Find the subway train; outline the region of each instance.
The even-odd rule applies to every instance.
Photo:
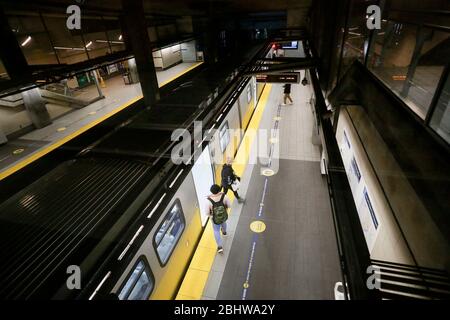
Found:
[[[206,200],[205,188],[209,188],[211,181],[219,182],[220,172],[225,154],[235,154],[264,89],[264,85],[249,77],[237,77],[238,72],[234,71],[228,74],[223,90],[213,90],[206,98],[195,100],[192,87],[182,88],[155,108],[142,111],[68,161],[62,163],[0,205],[0,245],[1,249],[0,294],[1,299],[118,299],[123,300],[174,299],[207,222],[207,215],[202,212],[202,201]],[[192,140],[192,147],[203,160],[202,167],[196,168],[196,162],[174,164],[170,157],[179,137],[174,138],[173,130],[180,126],[190,131],[194,121],[201,121],[208,139]],[[241,129],[240,135],[230,136],[230,129]],[[178,101],[189,101],[189,105],[174,104]],[[211,92],[211,82],[206,85]],[[218,91],[227,91],[219,96]]]

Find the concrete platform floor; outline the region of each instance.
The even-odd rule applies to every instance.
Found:
[[[113,78],[106,80],[106,88],[101,88],[105,98],[95,102],[81,109],[72,109],[67,107],[47,105],[51,117],[54,118],[52,124],[40,129],[35,130],[7,143],[7,144],[0,147],[0,180],[6,177],[40,157],[60,146],[71,139],[106,119],[140,99],[142,98],[142,91],[139,83],[129,85],[125,85],[121,76],[118,76]],[[201,64],[201,62],[196,62],[192,63],[182,63],[163,71],[157,71],[158,82],[160,87],[175,79],[190,70]],[[85,93],[88,97],[94,95],[97,90],[95,85],[85,89]],[[20,117],[16,115],[8,120],[12,121],[25,121]]]
[[[334,284],[341,280],[341,276],[329,197],[326,182],[320,171],[320,152],[318,147],[312,144],[313,117],[309,103],[311,92],[309,86],[292,85],[293,105],[281,106],[279,125],[279,169],[275,175],[268,177],[261,175],[261,164],[249,165],[242,178],[241,191],[247,200],[243,206],[234,202],[228,225],[228,234],[224,241],[224,255],[217,254],[204,289],[202,299],[222,299],[226,300],[245,299],[334,299]],[[277,110],[282,98],[282,85],[274,85],[259,128],[265,129],[272,128],[278,114]],[[266,228],[262,233],[253,232],[250,228],[250,224],[255,221],[263,221]]]

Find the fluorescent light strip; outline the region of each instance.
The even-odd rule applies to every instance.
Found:
[[[125,42],[121,41],[109,41],[111,43],[116,44],[122,44]],[[95,40],[95,42],[101,43],[105,43],[109,42],[106,40]]]
[[[217,122],[222,118],[223,114],[224,113],[220,114],[216,121]]]
[[[163,195],[158,201],[150,213],[147,217],[148,218],[150,218],[159,206],[165,197],[167,193],[164,193]]]
[[[169,188],[173,188],[172,187],[175,183],[181,174],[184,170],[185,169],[181,169],[177,176],[175,178],[169,186]]]
[[[88,45],[87,43],[85,47],[87,48],[92,45],[92,41],[89,41]]]
[[[31,40],[31,36],[28,36],[24,42],[22,42],[21,46],[23,47],[24,46]]]
[[[75,48],[67,47],[61,47],[55,46],[54,49],[65,50],[74,50],[85,51],[85,48],[77,48],[73,47]]]
[[[133,243],[134,241],[137,237],[144,227],[142,224],[135,234],[131,240],[121,254],[118,259],[120,261],[129,249]]]
[[[100,289],[101,287],[104,283],[109,277],[111,275],[111,271],[109,271],[97,287],[93,293],[89,298],[89,300],[92,300],[96,294]]]

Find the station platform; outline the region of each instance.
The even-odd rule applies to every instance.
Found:
[[[314,120],[309,102],[311,95],[311,86],[292,85],[293,105],[281,106],[283,95],[282,84],[266,85],[249,127],[264,129],[278,128],[279,136],[274,142],[279,144],[279,169],[271,176],[264,175],[264,167],[259,160],[256,164],[243,165],[233,165],[237,175],[241,176],[241,188],[239,192],[246,200],[243,205],[234,200],[227,225],[227,236],[223,237],[224,243],[224,254],[218,254],[210,220],[206,227],[190,266],[178,293],[177,299],[184,300],[201,299],[205,300],[304,299],[334,299],[334,289],[336,282],[342,281],[336,240],[326,178],[320,174],[320,148],[312,143],[312,136]],[[248,149],[241,146],[235,158],[248,157]],[[251,148],[255,147],[255,143],[251,143]],[[228,197],[233,199],[230,191]]]
[[[101,90],[105,98],[80,109],[73,109],[47,104],[49,112],[53,120],[52,124],[40,129],[36,129],[15,139],[0,147],[0,180],[5,178],[62,145],[141,99],[142,95],[140,83],[125,85],[121,76],[117,76],[105,81],[107,86]],[[159,88],[167,84],[202,64],[202,62],[184,62],[163,71],[157,71],[157,76]],[[84,98],[97,95],[96,86],[92,86],[83,91]],[[20,119],[3,119],[13,123]],[[27,116],[24,110],[22,116]]]

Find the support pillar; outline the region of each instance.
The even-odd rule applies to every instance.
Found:
[[[401,97],[407,97],[411,86],[412,80],[414,76],[420,57],[422,49],[426,41],[431,39],[432,33],[431,29],[423,29],[420,25],[417,30],[416,38],[416,42],[415,46],[410,65],[409,66],[406,78],[401,93]]]
[[[0,129],[0,145],[6,144],[8,140],[7,139],[6,135],[3,132],[1,128]]]
[[[138,83],[139,81],[139,76],[135,58],[131,58],[128,62],[131,83]]]
[[[144,98],[144,102],[146,107],[152,106],[160,98],[159,89],[156,73],[153,60],[152,50],[147,30],[147,26],[144,13],[143,0],[122,0],[122,6],[125,12],[123,29],[124,33],[123,34],[125,42],[128,48],[132,50],[136,62],[136,66]]]
[[[7,17],[4,13],[2,8],[0,6],[0,36],[2,43],[2,50],[0,50],[0,57],[7,72],[11,80],[16,81],[25,82],[30,81],[31,77],[31,73],[29,69],[28,64],[19,44],[10,26],[9,25]]]
[[[41,128],[51,124],[50,116],[46,107],[45,102],[42,97],[38,88],[36,88],[23,92],[22,95],[23,101],[28,114],[32,122],[36,128]]]
[[[100,98],[104,98],[104,96],[101,89],[98,78],[99,76],[100,78],[99,71],[97,70],[94,71],[93,70],[91,74],[94,80],[98,93],[98,94]]]

